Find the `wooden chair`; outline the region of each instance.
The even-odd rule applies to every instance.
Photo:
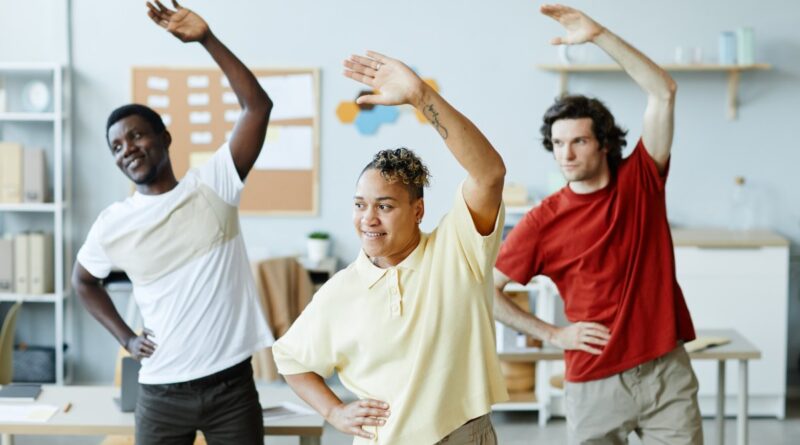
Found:
[[[16,302],[11,308],[4,319],[2,327],[0,330],[0,385],[4,385],[11,382],[13,375],[13,352],[14,346],[13,341],[17,317],[22,306],[22,302]]]

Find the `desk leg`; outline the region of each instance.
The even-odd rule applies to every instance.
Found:
[[[300,445],[320,445],[320,440],[321,440],[320,436],[300,436]]]
[[[724,445],[725,425],[725,398],[726,400],[725,391],[725,360],[718,360],[717,401],[716,420],[717,438],[718,445]]]
[[[747,445],[748,441],[748,364],[747,360],[739,360],[739,392],[738,397],[739,403],[737,425],[737,443],[740,445]]]
[[[14,440],[13,439],[13,435],[11,434],[3,433],[0,437],[0,444],[5,445],[13,445]]]

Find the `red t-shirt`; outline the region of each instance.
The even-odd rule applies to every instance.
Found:
[[[556,284],[564,301],[566,318],[571,322],[588,321],[600,323],[611,329],[611,339],[599,356],[580,351],[566,351],[566,381],[577,382],[596,380],[621,372],[665,354],[675,348],[678,340],[690,341],[695,338],[692,321],[676,278],[673,245],[666,214],[665,187],[667,172],[662,176],[640,140],[631,155],[622,161],[617,173],[603,189],[587,194],[576,194],[567,185],[525,215],[509,234],[500,251],[495,267],[516,282],[527,284],[534,275],[547,275]]]

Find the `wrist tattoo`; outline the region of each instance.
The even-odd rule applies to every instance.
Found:
[[[428,105],[423,107],[423,115],[429,120],[440,135],[443,139],[447,139],[448,135],[448,131],[445,127],[441,125],[438,118],[439,112],[435,110],[433,104]]]

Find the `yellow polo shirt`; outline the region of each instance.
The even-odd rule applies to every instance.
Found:
[[[477,232],[459,186],[454,206],[431,234],[423,234],[415,250],[397,266],[385,269],[374,266],[362,251],[356,261],[330,279],[318,292],[287,333],[273,345],[273,353],[279,372],[286,375],[313,372],[327,378],[337,371],[343,384],[360,398],[372,398],[389,403],[391,414],[384,427],[365,427],[377,435],[373,441],[356,437],[353,444],[433,444],[469,420],[490,412],[491,405],[508,399],[495,348],[493,309],[492,271],[501,239],[505,209],[500,209],[493,233],[484,237]]]

